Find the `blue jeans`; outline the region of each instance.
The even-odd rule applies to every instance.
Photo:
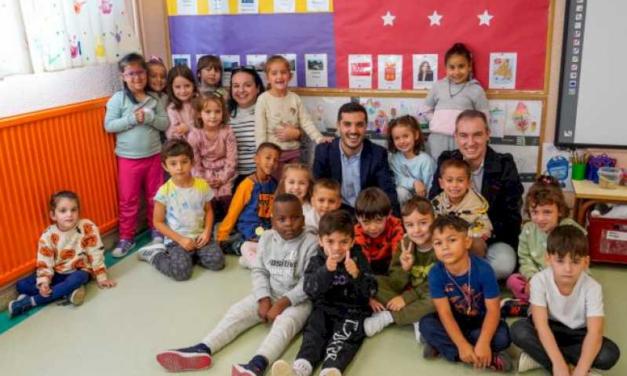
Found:
[[[90,279],[90,275],[87,271],[80,270],[67,274],[54,273],[50,286],[52,290],[51,294],[47,297],[40,296],[36,283],[36,275],[35,273],[17,282],[16,288],[19,294],[25,294],[34,298],[36,306],[44,305],[64,297],[68,296],[76,289],[87,283]]]
[[[434,347],[443,356],[450,361],[459,361],[459,355],[457,347],[449,336],[439,318],[438,313],[431,313],[424,316],[420,321],[419,327],[421,335],[427,343]],[[462,333],[468,342],[475,345],[481,333],[482,319],[467,319],[454,316],[459,326]],[[501,352],[507,349],[511,342],[508,327],[504,320],[501,319],[492,339],[490,346],[493,353]]]

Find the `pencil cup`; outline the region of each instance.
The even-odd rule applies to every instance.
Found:
[[[574,180],[584,180],[585,176],[586,168],[586,164],[581,163],[577,163],[572,165],[572,172],[571,179]]]

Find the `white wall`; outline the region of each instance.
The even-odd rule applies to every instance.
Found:
[[[57,72],[50,72],[39,74],[18,75],[6,77],[0,81],[0,118],[56,107],[109,96],[121,88],[121,83],[115,63],[76,68]]]

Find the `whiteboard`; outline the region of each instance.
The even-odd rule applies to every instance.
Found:
[[[567,4],[562,59],[562,67],[559,103],[555,142],[560,146],[581,147],[602,147],[627,148],[627,53],[627,49],[624,41],[627,36],[627,23],[625,19],[627,12],[627,0],[569,0]]]

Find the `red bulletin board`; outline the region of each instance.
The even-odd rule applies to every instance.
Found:
[[[475,77],[480,81],[483,87],[488,88],[490,53],[500,52],[517,53],[516,84],[514,90],[545,90],[547,36],[550,13],[550,0],[385,0],[334,0],[334,22],[336,50],[336,76],[338,88],[348,88],[348,54],[371,54],[373,63],[373,88],[377,89],[377,56],[381,54],[403,55],[403,70],[402,89],[412,90],[412,54],[438,54],[438,79],[445,77],[444,55],[447,49],[457,42],[465,43],[473,53]],[[388,13],[395,18],[385,24],[384,18]]]

